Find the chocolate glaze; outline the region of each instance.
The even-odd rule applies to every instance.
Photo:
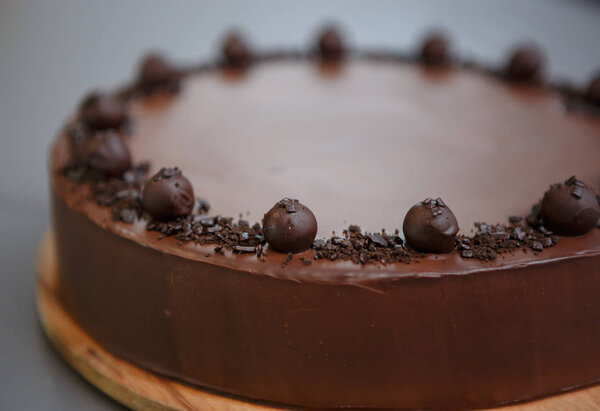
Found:
[[[272,252],[265,259],[228,253],[206,257],[212,247],[184,244],[145,230],[143,221],[130,224],[113,221],[109,210],[90,201],[86,186],[75,187],[60,172],[68,157],[66,137],[58,137],[51,156],[54,218],[60,269],[59,294],[67,309],[88,333],[111,351],[141,366],[199,385],[253,398],[311,407],[360,406],[364,407],[443,408],[486,407],[540,396],[600,381],[600,229],[581,237],[567,238],[540,254],[519,252],[488,263],[461,259],[456,253],[424,257],[418,264],[356,265],[349,262],[318,261],[307,267],[296,258],[282,268],[285,255]],[[181,96],[156,95],[132,104],[135,129],[129,144],[134,159],[182,166],[198,194],[211,200],[211,213],[229,215],[249,211],[247,219],[256,221],[278,198],[293,196],[312,206],[322,236],[356,222],[371,230],[399,227],[405,212],[417,199],[439,195],[449,202],[464,232],[476,221],[502,221],[511,214],[524,214],[552,182],[573,174],[597,187],[600,180],[597,159],[600,154],[600,119],[564,113],[558,95],[544,89],[504,84],[482,74],[449,68],[434,73],[412,65],[351,60],[332,76],[323,76],[313,62],[269,62],[254,67],[241,79],[232,80],[217,70],[185,79]],[[300,255],[312,259],[312,250]]]
[[[210,199],[215,213],[232,216],[242,213],[249,221],[260,221],[264,213],[279,199],[292,196],[309,205],[319,221],[319,236],[328,236],[352,223],[371,231],[400,227],[405,214],[415,202],[428,197],[442,197],[452,208],[463,230],[468,230],[476,221],[499,222],[514,214],[526,214],[552,183],[573,174],[597,189],[600,185],[597,162],[600,152],[600,118],[566,115],[561,100],[553,93],[540,88],[505,84],[480,73],[449,69],[442,71],[389,62],[347,62],[334,77],[321,75],[318,63],[282,61],[262,64],[251,70],[241,82],[216,72],[193,76],[185,81],[182,94],[176,97],[158,96],[135,103],[132,109],[137,124],[131,142],[134,160],[150,160],[156,170],[165,164],[176,164],[185,170],[198,195]],[[556,147],[556,153],[540,156],[541,150],[549,146]],[[169,130],[169,139],[164,138],[163,130]]]

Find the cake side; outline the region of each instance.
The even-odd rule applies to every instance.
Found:
[[[69,313],[94,339],[114,353],[148,369],[198,385],[248,397],[310,407],[361,406],[365,407],[440,408],[484,407],[533,398],[596,382],[599,378],[600,300],[596,291],[600,285],[600,256],[594,255],[468,275],[402,279],[375,290],[354,285],[307,283],[251,274],[243,271],[183,258],[141,245],[103,229],[72,209],[54,195],[54,227],[57,238],[59,269],[59,296]]]

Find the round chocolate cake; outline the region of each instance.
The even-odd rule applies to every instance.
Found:
[[[597,191],[600,185],[600,83],[581,91],[544,83],[542,54],[535,48],[518,48],[504,67],[494,71],[454,57],[444,36],[430,36],[416,55],[350,51],[335,30],[324,31],[314,52],[256,54],[238,36],[231,36],[224,42],[222,59],[213,64],[181,69],[156,54],[143,60],[137,80],[119,91],[94,93],[83,101],[53,145],[50,161],[54,228],[59,266],[58,297],[69,314],[97,343],[133,364],[201,387],[280,404],[310,407],[453,408],[488,407],[552,394],[600,381],[600,209]]]

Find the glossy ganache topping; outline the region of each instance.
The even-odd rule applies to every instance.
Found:
[[[168,220],[183,216],[189,215],[194,207],[194,194],[192,186],[188,179],[182,174],[181,170],[176,167],[174,168],[162,168],[151,178],[147,182],[144,186],[142,194],[142,200],[144,208],[151,216],[159,220]]]
[[[428,198],[410,208],[404,219],[403,230],[407,243],[415,249],[422,252],[441,253],[447,253],[453,250],[455,246],[455,237],[459,230],[458,222],[449,207],[448,208],[441,198],[433,199]]]
[[[562,183],[558,183],[551,186],[549,190],[544,194],[541,205],[541,216],[545,225],[550,229],[559,234],[567,236],[575,236],[584,234],[592,230],[597,224],[600,218],[600,210],[599,201],[594,192],[591,188],[573,176]]]
[[[263,224],[263,232],[265,239],[274,250],[284,253],[299,253],[310,249],[316,236],[318,227],[316,218],[310,209],[297,200],[286,198],[278,202],[264,215]]]
[[[92,129],[96,130],[117,129],[124,125],[128,121],[128,116],[126,104],[117,96],[102,92],[94,92],[85,99],[81,106],[80,115],[83,122]]]

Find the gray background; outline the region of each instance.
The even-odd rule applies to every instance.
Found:
[[[164,1],[0,0],[0,225],[0,386],[0,409],[49,410],[87,409],[119,409],[118,405],[99,393],[65,365],[49,346],[38,326],[34,303],[34,269],[36,249],[48,222],[46,162],[47,149],[56,130],[84,93],[95,87],[110,87],[131,77],[138,58],[145,50],[166,50],[175,61],[192,62],[215,56],[220,35],[230,27],[241,27],[257,48],[307,45],[321,23],[333,20],[342,24],[353,44],[360,47],[389,46],[405,49],[413,47],[426,29],[442,27],[450,31],[459,54],[476,57],[480,61],[500,64],[511,45],[519,41],[534,40],[547,51],[550,76],[555,79],[565,78],[584,85],[600,66],[600,3],[590,0],[515,0],[361,1]]]

